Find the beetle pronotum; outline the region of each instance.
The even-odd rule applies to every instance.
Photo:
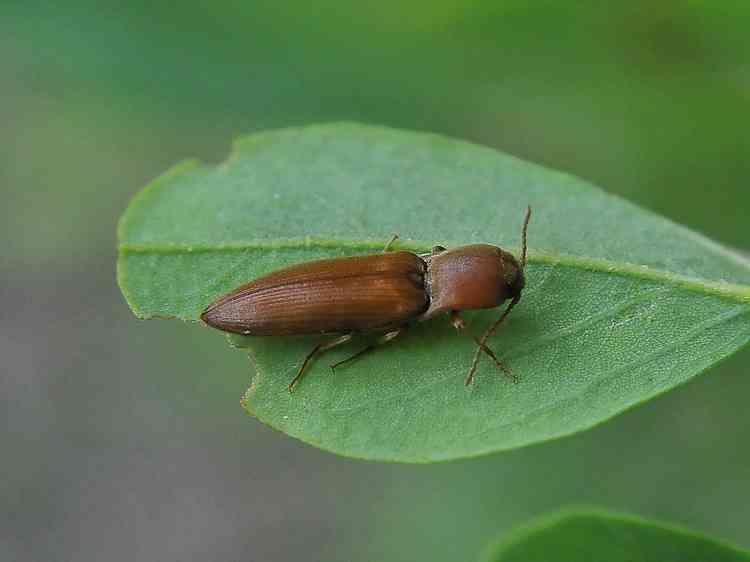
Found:
[[[383,333],[376,341],[343,360],[330,366],[334,369],[401,335],[410,323],[425,321],[442,314],[448,314],[452,324],[459,332],[467,329],[459,313],[464,310],[495,308],[510,298],[509,305],[480,338],[471,335],[477,346],[465,383],[472,382],[481,351],[486,353],[506,375],[513,376],[486,343],[520,299],[525,283],[524,271],[527,260],[527,230],[532,210],[528,206],[522,228],[522,245],[520,262],[510,253],[496,246],[482,244],[463,246],[449,250],[436,245],[429,254],[417,254],[406,251],[388,251],[396,236],[390,240],[382,254],[318,260],[291,266],[268,274],[240,287],[210,304],[200,316],[205,323],[222,331],[255,336],[277,336],[335,334],[335,339],[317,345],[309,352],[288,388],[291,393],[315,355],[351,341],[353,334],[379,332]]]

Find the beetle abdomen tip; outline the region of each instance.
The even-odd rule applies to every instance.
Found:
[[[232,327],[233,323],[229,321],[222,309],[223,307],[213,304],[204,310],[200,317],[203,322],[214,328],[225,331],[235,331]]]

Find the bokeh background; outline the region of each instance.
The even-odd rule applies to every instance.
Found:
[[[375,4],[336,1],[94,2],[71,0],[64,2],[3,2],[0,6],[0,432],[0,560],[328,560],[453,561],[474,559],[487,541],[530,516],[570,503],[588,503],[665,519],[750,546],[749,348],[679,389],[584,434],[484,459],[429,466],[383,465],[343,459],[316,450],[266,428],[245,414],[238,404],[251,375],[246,357],[227,348],[220,334],[175,322],[137,322],[129,311],[115,283],[116,221],[134,193],[175,162],[191,156],[215,163],[226,157],[232,137],[266,128],[347,119],[443,133],[482,143],[583,177],[740,250],[750,250],[750,3],[652,0],[611,3],[497,0],[383,0]]]

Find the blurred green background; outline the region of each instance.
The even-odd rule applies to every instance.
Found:
[[[4,230],[0,255],[2,474],[0,481],[0,560],[331,560],[473,560],[488,540],[529,516],[570,503],[591,503],[681,523],[750,547],[749,349],[682,388],[579,436],[483,459],[431,466],[380,465],[338,458],[293,441],[248,417],[238,404],[251,375],[246,357],[227,348],[221,335],[175,322],[138,322],[129,311],[115,283],[116,221],[133,194],[169,166],[189,156],[216,163],[227,155],[232,138],[258,129],[345,119],[444,133],[482,143],[583,177],[736,248],[750,250],[750,3],[693,1],[582,2],[463,0],[357,2],[144,2],[3,2],[0,6],[0,219]]]

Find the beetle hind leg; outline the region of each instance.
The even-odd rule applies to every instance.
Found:
[[[372,351],[378,347],[393,340],[405,330],[405,328],[400,328],[386,333],[380,337],[373,343],[367,346],[350,356],[330,366],[332,371],[335,372],[335,369],[343,364],[347,363],[367,353]]]
[[[352,338],[352,334],[346,334],[331,341],[317,344],[308,354],[305,359],[297,374],[288,386],[289,393],[293,392],[295,387],[302,377],[310,361],[318,354],[343,344],[349,342]]]

